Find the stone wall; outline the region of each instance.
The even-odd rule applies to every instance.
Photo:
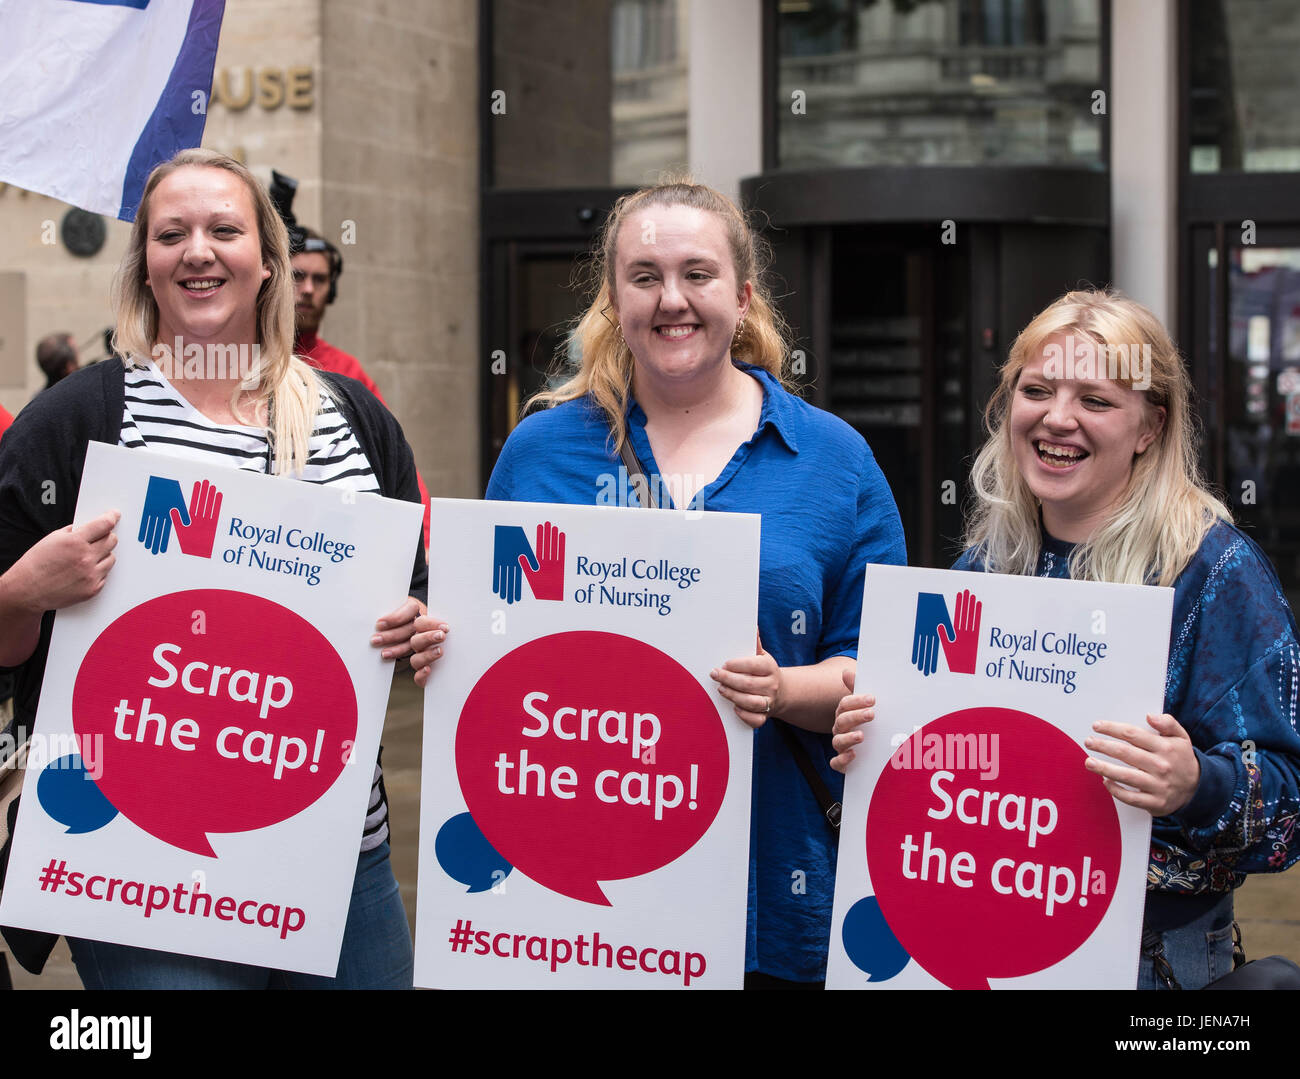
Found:
[[[444,496],[479,497],[479,305],[477,4],[472,0],[392,0],[359,6],[349,0],[322,0],[321,63],[321,231],[340,247],[346,261],[338,299],[325,318],[324,336],[361,359],[401,421],[431,493]]]

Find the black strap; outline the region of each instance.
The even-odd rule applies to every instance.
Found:
[[[840,827],[842,812],[842,803],[834,799],[829,789],[817,772],[807,751],[789,724],[773,717],[775,723],[801,772],[812,791],[830,827],[837,833]]]
[[[644,493],[645,502],[641,503],[647,508],[660,509],[656,485],[651,484],[631,444],[630,436],[625,433],[620,450],[620,455],[627,470],[634,489]]]
[[[771,717],[778,727],[790,753],[810,788],[832,831],[839,832],[842,811],[842,804],[834,799],[829,789],[818,773],[806,749],[790,727],[784,721]],[[637,455],[631,444],[630,437],[625,434],[620,449],[620,456],[636,489],[645,493],[647,508],[659,508],[655,487],[651,484]]]

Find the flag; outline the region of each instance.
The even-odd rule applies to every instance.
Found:
[[[95,212],[132,221],[150,169],[183,149],[201,144],[225,0],[0,0],[0,179]]]

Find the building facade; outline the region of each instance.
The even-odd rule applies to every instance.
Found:
[[[297,214],[340,246],[346,267],[323,334],[362,359],[399,415],[433,494],[477,498],[522,402],[566,361],[565,326],[583,304],[574,273],[617,194],[683,169],[745,202],[767,226],[783,309],[797,336],[790,366],[808,397],[858,427],[876,451],[900,506],[914,563],[945,565],[957,546],[968,461],[981,440],[981,411],[1011,340],[1028,319],[1059,293],[1081,284],[1114,285],[1151,307],[1175,333],[1199,393],[1207,473],[1269,552],[1293,597],[1300,589],[1300,511],[1289,509],[1300,463],[1300,78],[1288,61],[1300,39],[1300,12],[1284,0],[437,0],[352,5],[340,0],[228,0],[205,143],[240,157],[265,179],[273,167],[300,179]],[[71,330],[87,359],[102,355],[110,279],[124,245],[125,224],[79,219],[54,200],[10,188],[0,194],[0,403],[15,412],[42,383],[32,359],[36,340],[53,330]]]

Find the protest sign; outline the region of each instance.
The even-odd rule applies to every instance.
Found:
[[[426,690],[415,983],[434,987],[740,987],[744,970],[752,734],[717,690],[709,671],[756,648],[759,518],[749,515],[433,500],[433,533],[441,538],[430,578],[431,611],[446,619],[451,633]]]
[[[75,519],[78,525],[110,509],[121,510],[115,563],[99,596],[57,613],[0,912],[2,924],[327,976],[336,970],[393,667],[368,643],[376,619],[396,607],[408,591],[422,508],[368,494],[194,464],[180,458],[90,443]]]
[[[828,973],[828,987],[940,988],[1133,988],[1136,983],[1151,822],[1149,813],[1117,802],[1084,764],[1093,722],[1104,717],[1145,726],[1145,715],[1162,713],[1173,590],[1014,576],[872,566],[867,568],[856,688],[879,702],[846,778]],[[895,620],[879,612],[907,612]]]

